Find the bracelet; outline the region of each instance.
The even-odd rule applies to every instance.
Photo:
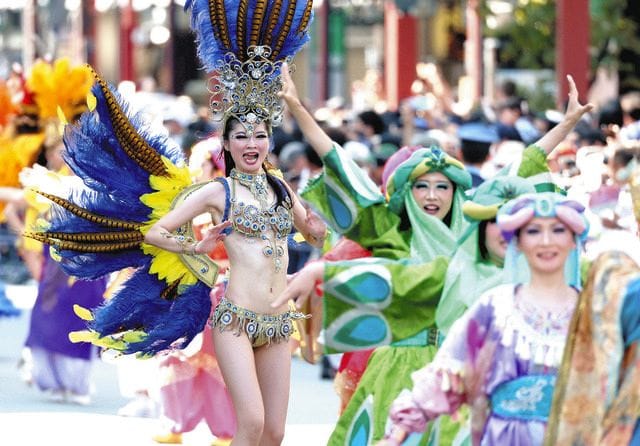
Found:
[[[320,240],[324,241],[327,237],[328,233],[328,228],[326,225],[325,228],[323,235],[319,236],[321,237],[316,237],[315,235],[311,234],[309,234],[311,238],[312,238],[316,241],[320,241]]]
[[[160,233],[165,238],[174,240],[176,244],[180,247],[180,253],[188,255],[196,255],[196,247],[198,242],[191,237],[183,235],[178,235],[165,231]]]

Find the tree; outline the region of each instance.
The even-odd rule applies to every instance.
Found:
[[[518,0],[514,7],[512,20],[493,30],[488,29],[487,34],[499,39],[501,43],[499,51],[499,64],[504,67],[530,69],[555,68],[555,34],[556,0]],[[590,0],[591,26],[591,46],[590,50],[592,73],[599,67],[606,67],[619,70],[635,69],[621,62],[621,52],[640,55],[640,38],[638,18],[626,13],[636,7],[629,4],[629,0]],[[488,16],[491,12],[485,6],[484,11]],[[636,73],[636,81],[640,86],[640,79]],[[632,4],[637,0],[631,0]]]

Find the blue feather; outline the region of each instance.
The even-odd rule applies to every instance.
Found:
[[[196,35],[197,49],[198,55],[206,71],[210,72],[215,70],[221,61],[228,52],[236,53],[237,49],[235,31],[235,25],[237,18],[238,2],[225,2],[225,12],[227,16],[227,23],[234,26],[233,34],[230,29],[230,40],[233,46],[227,47],[224,42],[216,37],[209,13],[209,4],[208,0],[193,0],[185,4],[185,11],[191,10],[191,28],[195,31]]]
[[[114,136],[108,132],[104,124],[96,120],[96,116],[92,114],[84,114],[77,125],[67,126],[65,130],[64,141],[67,148],[64,153],[65,160],[70,167],[83,181],[89,188],[106,193],[113,192],[124,193],[128,196],[135,197],[151,191],[148,182],[148,174],[119,149],[113,146]],[[111,181],[115,176],[120,177],[123,181],[117,182]]]
[[[123,331],[143,329],[150,324],[162,314],[166,313],[172,303],[159,297],[166,284],[155,276],[149,273],[149,262],[136,271],[111,298],[107,300],[104,304],[93,311],[94,320],[89,323],[89,327],[104,336],[116,334]]]
[[[102,336],[114,335],[129,330],[143,330],[148,334],[141,342],[131,343],[124,353],[135,353],[154,354],[167,349],[184,347],[199,333],[203,330],[211,311],[210,290],[206,285],[200,282],[192,286],[187,287],[172,301],[162,299],[160,295],[167,284],[149,273],[149,265],[148,263],[134,273],[118,292],[102,306],[94,310],[94,320],[88,325]]]
[[[204,284],[200,282],[181,291],[168,311],[162,313],[160,318],[154,319],[153,324],[144,327],[148,335],[143,341],[131,344],[128,353],[139,352],[146,354],[154,354],[164,350],[186,347],[197,334],[203,331],[211,312],[210,289]]]
[[[238,55],[237,36],[237,26],[244,26],[248,39],[252,25],[253,15],[255,10],[256,0],[249,0],[246,23],[242,25],[237,23],[239,0],[223,0],[226,17],[226,27],[230,40],[230,46],[225,44],[220,38],[216,37],[209,12],[209,0],[190,0],[185,5],[185,11],[191,11],[191,28],[195,31],[197,38],[198,55],[206,71],[211,72],[219,68],[222,63],[226,54],[230,52],[234,54],[238,60],[242,60],[244,55]],[[305,28],[298,32],[303,17],[307,2],[298,0],[292,23],[279,54],[276,60],[283,60],[294,56],[304,45],[309,39],[309,23]],[[273,33],[271,45],[274,45],[285,21],[287,8],[291,0],[283,2],[278,21]],[[265,36],[263,34],[259,43],[263,44]],[[269,15],[265,14],[264,21],[268,20]]]
[[[63,270],[69,275],[89,280],[94,280],[129,267],[138,267],[143,264],[147,259],[140,249],[134,250],[122,251],[115,253],[87,253],[79,254],[74,251],[61,250],[59,253],[62,258],[60,264]]]

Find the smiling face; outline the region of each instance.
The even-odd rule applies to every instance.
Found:
[[[253,174],[260,172],[263,164],[268,154],[270,145],[270,137],[267,125],[263,122],[256,125],[251,135],[239,121],[235,120],[230,125],[230,129],[225,133],[223,141],[224,150],[228,151],[237,169],[243,172]]]
[[[574,238],[574,234],[566,225],[556,218],[547,218],[535,217],[521,228],[518,237],[518,247],[525,256],[532,271],[549,274],[563,271],[566,260],[571,250],[576,247]]]
[[[440,220],[444,219],[451,209],[453,201],[454,187],[453,183],[443,174],[439,172],[430,172],[422,175],[415,180],[412,187],[412,194],[417,204],[428,214],[432,215]]]

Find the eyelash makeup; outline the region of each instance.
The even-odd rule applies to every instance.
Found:
[[[432,184],[427,182],[421,181],[414,183],[414,188],[419,189],[425,188],[429,188]],[[442,190],[449,190],[450,186],[449,184],[443,183],[435,183],[435,188]]]

